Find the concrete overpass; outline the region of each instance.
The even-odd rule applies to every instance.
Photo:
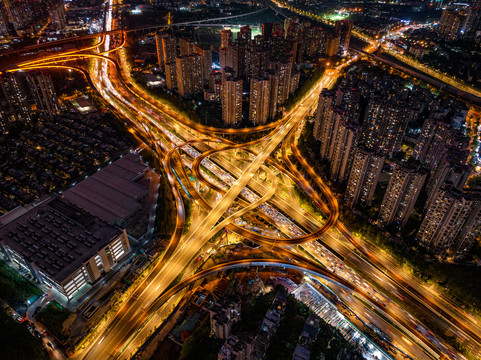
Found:
[[[228,20],[241,18],[263,12],[269,9],[269,7],[265,7],[255,11],[237,15],[206,19],[202,20],[196,20],[185,22],[181,22],[168,25],[167,24],[147,26],[138,27],[125,30],[126,33],[139,32],[150,32],[165,28],[172,27],[197,26],[233,26],[224,22]],[[92,39],[104,35],[113,35],[120,34],[122,30],[118,29],[117,30],[107,31],[92,34],[70,37],[63,39],[42,43],[0,53],[0,57],[7,56],[24,52],[31,52],[40,50],[49,47],[57,47],[70,42],[74,43],[77,42]]]
[[[361,50],[357,50],[358,52],[371,58],[375,60],[386,64],[396,69],[421,80],[431,85],[439,88],[443,91],[451,95],[458,97],[463,100],[467,102],[471,103],[475,105],[481,106],[481,98],[475,95],[455,87],[451,85],[440,80],[430,76],[421,71],[416,69],[397,60],[381,54],[367,53]]]

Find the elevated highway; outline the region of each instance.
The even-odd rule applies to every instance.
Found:
[[[124,33],[145,32],[152,32],[161,29],[173,27],[196,26],[216,26],[214,27],[230,26],[233,24],[223,23],[223,21],[242,18],[264,12],[270,8],[268,6],[254,11],[242,14],[223,17],[189,21],[169,24],[142,26],[126,29]],[[83,41],[97,38],[101,36],[111,36],[120,34],[123,30],[119,29],[115,29],[113,30],[107,30],[97,33],[70,37],[62,39],[37,44],[24,47],[23,48],[0,52],[0,58],[4,56],[9,56],[21,53],[25,53],[37,51],[48,51],[47,47],[56,48],[69,43],[76,44]]]
[[[76,353],[75,358],[82,359],[127,358],[123,351],[125,343],[138,344],[142,341],[136,338],[137,331],[146,325],[150,318],[149,312],[164,302],[156,300],[169,289],[169,285],[188,267],[195,255],[204,245],[219,224],[228,224],[228,228],[261,245],[287,260],[272,259],[268,262],[284,261],[295,267],[316,269],[317,274],[327,271],[323,266],[298,253],[292,245],[304,242],[293,236],[284,243],[281,238],[265,236],[253,232],[234,223],[236,216],[228,217],[228,211],[233,203],[246,204],[246,200],[239,196],[244,189],[254,189],[263,195],[258,202],[247,206],[247,210],[236,215],[246,215],[262,202],[271,202],[274,197],[272,188],[263,189],[253,184],[252,179],[259,168],[267,166],[275,172],[283,172],[304,190],[329,220],[319,227],[326,229],[326,233],[311,235],[310,240],[316,240],[320,235],[331,236],[327,230],[337,227],[342,231],[342,226],[337,221],[337,202],[334,195],[314,170],[305,167],[304,160],[296,150],[295,139],[305,117],[315,108],[318,96],[323,87],[330,86],[341,72],[341,68],[330,70],[286,116],[277,122],[261,128],[272,131],[260,140],[242,144],[235,144],[216,137],[216,133],[244,133],[252,130],[246,129],[217,129],[194,124],[129,82],[128,73],[123,76],[114,54],[122,48],[124,41],[108,25],[106,36],[101,36],[98,45],[99,53],[87,54],[74,51],[66,55],[57,55],[23,64],[19,68],[26,71],[41,68],[68,68],[68,61],[85,57],[91,58],[94,65],[83,71],[110,107],[131,124],[133,130],[162,160],[175,196],[177,207],[177,227],[168,249],[153,271],[142,280],[131,297],[127,299],[107,322],[108,326],[100,327],[85,345],[85,349]],[[194,176],[220,195],[218,202],[208,206],[185,172],[186,165],[178,153],[191,154],[191,149],[186,142],[203,142],[210,139],[211,149],[202,150],[201,158],[217,162],[225,169],[231,168],[225,155],[229,149],[246,149],[253,155],[236,175],[236,180],[224,191],[206,177],[200,159],[194,169]],[[479,344],[479,327],[463,315],[464,326],[460,325],[461,316],[435,298],[436,306],[442,306],[443,313],[422,298],[425,294],[419,291],[419,296],[412,296],[412,306],[419,306],[447,325],[459,328],[472,338],[474,343]],[[184,233],[185,213],[181,192],[186,191],[204,210],[203,221],[199,222],[188,232]],[[369,281],[375,282],[374,275],[394,286],[380,266],[385,261],[376,254],[366,253],[363,258],[365,262]],[[285,152],[284,161],[289,170],[269,159],[280,146]],[[289,159],[287,152],[289,147],[304,169],[299,171]],[[340,277],[343,281],[338,283],[348,289],[359,289],[348,279]],[[385,314],[395,319],[403,312],[395,307],[395,312],[385,309]],[[256,266],[260,264],[247,259],[235,266]],[[360,240],[346,233],[350,242],[359,245]],[[281,225],[271,218],[270,225],[280,229]],[[413,328],[409,321],[399,318],[405,326]],[[442,357],[442,352],[435,347],[430,350]],[[309,184],[304,174],[313,180],[315,186]],[[287,215],[292,214],[287,207],[282,211]],[[179,186],[179,178],[185,185],[184,189]],[[416,341],[426,343],[421,335]],[[456,352],[447,344],[445,349]]]

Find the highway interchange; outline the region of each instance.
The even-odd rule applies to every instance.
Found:
[[[144,341],[147,334],[163,320],[172,306],[160,306],[167,302],[174,303],[183,295],[180,291],[198,279],[216,272],[233,268],[255,266],[293,266],[329,280],[332,288],[358,316],[368,323],[372,322],[391,336],[399,351],[392,358],[433,359],[464,359],[462,355],[441,338],[446,331],[453,333],[478,357],[481,352],[481,327],[477,320],[407,273],[391,258],[353,235],[338,220],[338,206],[336,197],[303,157],[297,147],[297,139],[306,117],[315,111],[320,90],[333,86],[344,69],[357,60],[357,56],[336,68],[329,69],[298,104],[279,121],[252,129],[218,129],[193,123],[147,93],[132,81],[124,50],[125,33],[119,31],[116,35],[101,35],[95,45],[22,63],[10,71],[54,68],[79,70],[84,74],[107,104],[128,123],[129,128],[150,147],[162,161],[174,194],[178,211],[176,229],[168,248],[156,265],[118,309],[93,332],[73,356],[79,359],[128,359]],[[223,227],[267,248],[266,253],[272,252],[283,259],[262,259],[254,263],[250,260],[223,264],[192,275],[191,264],[198,254],[210,247],[209,240]],[[279,189],[295,189],[304,191],[324,216],[320,216],[281,196]],[[202,218],[185,231],[185,213],[182,192],[188,192]],[[264,138],[238,145],[225,139],[220,135],[266,131]],[[113,0],[109,0],[105,30],[110,34],[119,26],[112,16]],[[257,232],[251,230],[260,226],[257,218],[270,225],[265,231]],[[409,313],[410,308],[424,315],[423,324]],[[212,196],[206,197],[197,184],[202,184]],[[267,173],[267,180],[259,180],[259,171]],[[184,280],[169,288],[178,278],[182,273]],[[276,160],[275,153],[282,153],[282,163]],[[197,179],[193,183],[187,171]]]

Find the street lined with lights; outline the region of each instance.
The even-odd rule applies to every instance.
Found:
[[[441,358],[446,351],[456,351],[440,340],[429,341],[413,326],[405,312],[391,303],[388,310],[379,299],[388,299],[384,294],[377,300],[369,295],[374,289],[348,268],[335,272],[314,264],[301,256],[293,246],[282,248],[278,245],[296,245],[321,238],[331,247],[339,248],[345,254],[362,262],[360,268],[369,275],[369,282],[391,287],[409,296],[414,305],[428,312],[430,319],[443,328],[455,328],[473,341],[479,351],[481,347],[480,326],[465,313],[442,300],[438,294],[428,294],[418,282],[409,286],[404,274],[396,272],[397,268],[387,260],[370,251],[339,222],[337,200],[332,192],[302,156],[297,148],[296,140],[304,120],[315,107],[320,91],[326,87],[332,87],[344,68],[348,67],[357,57],[333,69],[328,69],[319,81],[298,104],[279,121],[260,127],[254,131],[273,130],[260,140],[245,144],[236,144],[214,137],[211,133],[249,133],[249,129],[218,129],[195,124],[182,117],[144,92],[140,92],[137,86],[126,86],[126,79],[122,79],[123,64],[119,65],[114,54],[124,46],[125,38],[122,33],[120,40],[110,35],[101,36],[95,46],[19,64],[18,68],[26,71],[41,68],[69,68],[83,71],[107,103],[131,123],[132,128],[163,160],[174,194],[178,208],[177,227],[168,250],[159,264],[142,282],[139,288],[97,332],[75,357],[84,359],[117,357],[128,358],[123,345],[128,341],[130,350],[140,346],[142,341],[137,332],[152,319],[152,314],[162,310],[161,305],[184,287],[209,274],[237,267],[272,265],[294,266],[335,281],[346,289],[356,291],[378,306],[378,310],[406,329],[410,328],[410,336],[422,350],[427,353],[426,357]],[[279,254],[297,261],[295,265],[288,261],[265,259],[257,261],[247,260],[219,265],[190,277],[164,292],[189,264],[198,252],[215,233],[225,226],[250,240],[279,250]],[[282,204],[275,192],[279,185],[274,173],[286,171],[271,160],[267,161],[280,145],[289,178],[307,193],[328,219],[324,222],[305,220],[296,205]],[[281,234],[276,238],[256,233],[246,227],[246,222],[239,221],[240,217],[256,208],[272,221]],[[203,209],[203,220],[183,235],[185,216],[180,191],[186,190]],[[185,172],[186,167],[190,168],[198,181],[222,195],[221,200],[212,205],[205,201],[192,184]],[[302,245],[331,270],[344,261],[325,258],[322,244],[313,242]],[[235,149],[244,149],[252,153],[243,165],[222,154]],[[105,30],[109,32],[116,26],[111,14],[114,0],[108,0]],[[291,150],[300,165],[315,185],[309,183],[286,153]],[[85,69],[63,64],[84,59],[92,60],[92,65]],[[254,177],[262,167],[268,174],[268,182],[261,184]],[[229,210],[234,203],[247,205],[244,209],[229,215]],[[409,351],[409,344],[398,337],[395,341],[400,342],[405,351]],[[308,234],[297,225],[310,229],[315,225],[318,229]],[[187,155],[188,163],[178,155],[181,150]],[[201,152],[199,143],[208,150]],[[341,234],[331,231],[336,226]],[[98,48],[98,53],[87,53]],[[309,219],[315,219],[316,215],[310,214]],[[182,180],[183,190],[177,183]]]

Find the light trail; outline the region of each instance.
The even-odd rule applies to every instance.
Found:
[[[94,341],[88,344],[88,348],[75,356],[79,358],[101,358],[109,352],[115,353],[121,350],[122,344],[133,336],[134,329],[144,325],[142,319],[147,321],[148,317],[143,316],[144,306],[151,306],[155,300],[153,296],[165,290],[170,282],[175,276],[191,259],[195,249],[199,249],[209,236],[197,237],[190,235],[182,236],[185,219],[182,197],[175,176],[170,169],[174,168],[186,185],[188,191],[201,206],[209,205],[197,192],[188,179],[183,162],[177,151],[171,151],[175,146],[194,157],[194,162],[202,156],[204,160],[197,160],[200,165],[207,166],[221,174],[222,164],[225,160],[222,154],[229,146],[245,150],[248,144],[233,144],[212,136],[213,132],[220,133],[226,129],[209,128],[192,122],[162,109],[151,97],[127,86],[121,76],[121,69],[118,63],[112,58],[98,54],[89,54],[94,62],[89,78],[105,100],[134,125],[133,129],[147,140],[162,160],[165,169],[177,203],[177,226],[168,249],[154,271],[148,275],[133,294],[119,309],[117,315],[111,318],[94,339],[102,338],[102,347]],[[257,165],[248,165],[244,175],[239,176],[242,181],[235,181],[229,185],[235,188],[228,200],[221,200],[221,207],[210,207],[211,212],[212,234],[218,219],[224,217],[223,224],[228,224],[227,228],[236,232],[278,254],[299,263],[315,267],[320,266],[288,249],[280,246],[279,239],[259,235],[236,225],[234,220],[254,209],[269,204],[254,201],[256,206],[247,204],[250,208],[225,221],[225,211],[233,201],[242,202],[237,195],[248,193],[253,173],[269,159],[270,153],[275,146],[272,138],[284,139],[282,149],[289,142],[294,153],[296,148],[292,143],[308,108],[314,107],[319,93],[322,87],[332,85],[341,68],[327,71],[322,80],[299,102],[305,106],[297,106],[271,128],[276,129],[262,139],[266,142],[265,148],[258,151],[249,150],[257,160]],[[187,143],[180,146],[187,139],[182,139],[169,130],[178,125],[205,134],[213,138],[209,142],[223,147],[200,152]],[[326,204],[322,202],[320,197],[299,172],[286,161],[291,171],[288,176],[305,190],[312,199],[319,201],[322,211],[330,216],[337,211],[337,202],[335,198]],[[74,67],[55,65],[55,59],[61,61],[61,57],[49,57],[49,59],[33,63],[31,67],[25,65],[25,71],[37,68],[52,68],[65,69]],[[332,194],[312,168],[307,173],[328,199]],[[148,114],[150,109],[164,113],[173,123],[162,123],[161,117]],[[105,47],[103,54],[108,55],[114,50],[110,49],[111,37],[107,36],[104,43]],[[212,184],[211,179],[205,179],[200,169],[194,172],[199,179],[204,178],[205,182]],[[275,166],[278,171],[286,172],[280,165],[273,161],[268,166]],[[250,130],[228,129],[230,133],[244,133]],[[214,184],[218,192],[228,193],[230,189],[225,189]],[[106,24],[112,25],[112,18],[108,16]],[[209,155],[216,156],[217,160],[207,159]],[[85,54],[75,54],[76,59]],[[412,300],[419,303],[419,297]],[[339,227],[339,222],[331,221]],[[361,242],[353,237],[352,241]],[[211,225],[203,226],[208,229]],[[269,194],[272,189],[267,188]]]

